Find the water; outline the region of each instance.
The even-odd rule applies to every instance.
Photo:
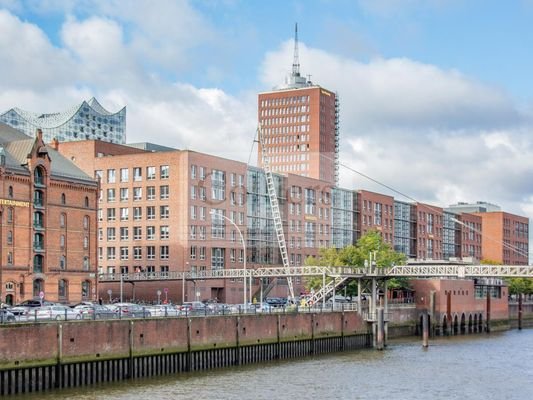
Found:
[[[112,384],[95,387],[60,391],[16,397],[24,400],[47,399],[104,399],[108,400],[129,399],[149,400],[188,399],[198,400],[217,399],[291,400],[296,399],[373,399],[529,399],[533,398],[533,330],[513,331],[500,333],[432,339],[428,349],[422,348],[420,339],[406,339],[391,341],[385,351],[363,350],[318,357],[233,368]]]

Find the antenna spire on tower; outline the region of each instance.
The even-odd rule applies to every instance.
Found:
[[[296,22],[295,24],[295,31],[294,52],[294,56],[292,68],[292,73],[293,77],[299,77],[300,75],[300,66],[299,62],[298,45],[298,27]]]

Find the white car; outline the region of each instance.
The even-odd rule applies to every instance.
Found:
[[[150,306],[145,309],[154,317],[176,317],[180,315],[180,311],[176,306],[170,305],[157,305],[153,306]]]
[[[47,306],[39,307],[34,310],[32,310],[31,317],[33,317],[37,320],[81,320],[82,316],[79,310],[75,310],[65,306],[59,305],[55,305],[51,306]]]

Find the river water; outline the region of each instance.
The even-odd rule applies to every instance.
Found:
[[[101,399],[112,400],[125,399],[154,400],[183,399],[202,400],[213,399],[296,400],[322,399],[485,399],[533,399],[533,329],[528,330],[431,339],[429,348],[423,349],[420,339],[398,339],[390,342],[385,351],[378,351],[369,349],[301,359],[171,376],[77,389],[15,397],[24,400],[47,399]]]

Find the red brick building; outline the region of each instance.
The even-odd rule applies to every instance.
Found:
[[[380,232],[385,242],[393,246],[394,240],[394,198],[390,196],[364,190],[359,190],[356,197],[357,201],[356,216],[357,220],[356,227],[356,234],[358,239],[370,230],[376,230]]]
[[[494,211],[492,212],[485,212],[475,213],[482,221],[482,234],[481,238],[482,246],[482,258],[504,264],[511,265],[528,265],[529,261],[529,222],[528,218],[500,211]]]
[[[290,173],[318,179],[334,184],[337,180],[337,168],[336,159],[338,152],[338,106],[336,94],[319,86],[311,85],[304,87],[290,88],[260,93],[258,99],[258,120],[262,127],[267,154],[269,158],[272,171],[285,174]],[[258,145],[258,164],[262,166],[261,145]]]
[[[38,298],[41,293],[46,300],[72,303],[96,298],[96,234],[97,182],[52,148],[44,143],[40,130],[34,139],[0,123],[0,240],[1,244],[0,263],[0,280],[1,300],[12,305],[27,299]]]

